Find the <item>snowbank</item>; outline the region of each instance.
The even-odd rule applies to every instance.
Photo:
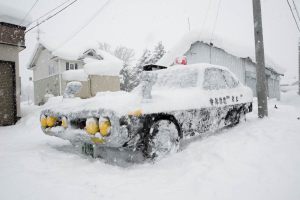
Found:
[[[256,103],[254,108],[254,112],[247,115],[247,121],[235,127],[222,130],[205,137],[194,138],[182,144],[181,151],[156,163],[132,164],[125,168],[114,166],[120,161],[113,158],[109,165],[105,159],[94,159],[81,155],[80,150],[74,147],[66,141],[57,138],[44,135],[39,126],[40,107],[26,108],[26,114],[16,125],[7,127],[0,127],[0,189],[0,199],[50,199],[73,199],[134,200],[143,198],[144,200],[169,199],[178,200],[185,199],[194,200],[205,199],[244,200],[283,199],[296,200],[300,199],[300,176],[299,172],[300,164],[300,120],[296,120],[300,113],[300,98],[295,92],[288,95],[282,94],[282,102],[274,101],[269,102],[269,117],[265,119],[258,119]],[[298,105],[288,101],[293,100]],[[275,103],[279,109],[274,109]],[[117,151],[115,155],[123,153]]]
[[[156,63],[159,65],[166,66],[170,66],[174,63],[176,58],[185,54],[190,48],[192,44],[198,41],[201,41],[208,44],[213,43],[214,46],[223,49],[230,54],[234,55],[238,57],[245,58],[249,57],[255,63],[255,49],[244,45],[235,43],[229,39],[218,35],[214,35],[213,41],[210,33],[205,32],[191,31],[182,37],[182,38],[171,50],[167,51],[165,55]],[[286,71],[282,69],[276,64],[266,55],[265,56],[267,66],[273,69],[277,72],[282,74]]]
[[[68,81],[86,81],[88,80],[88,76],[83,69],[80,69],[76,70],[69,70],[62,73],[62,76],[63,80]]]

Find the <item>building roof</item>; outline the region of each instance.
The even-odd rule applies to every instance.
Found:
[[[27,16],[25,20],[24,17],[25,15],[26,17],[26,13],[24,11],[18,10],[14,8],[6,6],[2,4],[1,3],[0,10],[0,22],[3,22],[19,26],[23,27],[31,22],[30,16]]]
[[[40,55],[41,52],[45,49],[47,49],[53,56],[54,57],[60,58],[66,60],[73,61],[82,60],[86,57],[93,57],[96,59],[102,60],[104,58],[93,48],[80,48],[76,49],[72,48],[67,49],[67,48],[55,50],[55,48],[42,41],[40,41],[40,42],[36,44],[35,49],[30,59],[30,62],[28,66],[28,70],[34,67],[36,61]]]
[[[182,56],[191,48],[191,46],[197,42],[202,42],[224,50],[226,52],[235,56],[242,58],[249,58],[253,63],[255,60],[255,52],[253,48],[248,47],[241,44],[237,44],[223,37],[215,35],[213,40],[211,39],[211,35],[207,33],[192,31],[182,37],[182,39],[172,48],[168,51],[166,53],[156,64],[166,66],[171,66],[174,62],[177,57]],[[266,68],[270,68],[274,71],[279,74],[283,74],[285,71],[276,64],[265,53]]]
[[[114,76],[119,75],[120,69],[121,71],[124,62],[109,53],[99,49],[94,48],[82,49],[84,48],[66,50],[67,49],[56,51],[51,51],[52,48],[48,46],[41,42],[37,44],[37,45],[31,59],[28,69],[32,69],[35,65],[35,63],[39,56],[42,51],[46,49],[54,56],[52,57],[60,58],[66,60],[70,60],[74,61],[76,60],[81,61],[85,63],[84,68],[81,72],[85,74],[84,76],[91,75],[103,75]],[[68,72],[65,77],[68,79],[68,77],[78,77],[78,72]]]

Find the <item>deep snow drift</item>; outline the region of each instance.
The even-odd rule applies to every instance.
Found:
[[[222,130],[215,133],[210,133],[207,137],[192,139],[194,141],[184,143],[181,151],[166,158],[156,163],[133,164],[124,168],[104,161],[83,156],[66,141],[57,138],[44,135],[39,126],[39,113],[42,108],[38,107],[23,105],[23,118],[14,126],[0,128],[0,199],[139,199],[252,199],[300,199],[300,172],[300,119],[300,97],[293,92],[284,93],[281,101],[271,100],[269,104],[269,118],[261,120],[257,118],[256,107],[254,107],[254,112],[247,116],[247,121],[235,127]],[[278,109],[273,108],[276,103]]]

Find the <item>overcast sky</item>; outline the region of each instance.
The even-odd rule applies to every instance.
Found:
[[[72,48],[74,45],[99,41],[109,43],[115,46],[120,45],[124,45],[135,49],[138,56],[144,48],[152,48],[158,41],[162,41],[167,49],[171,48],[183,35],[189,31],[188,18],[190,22],[190,29],[195,30],[209,32],[213,32],[215,26],[215,33],[235,42],[250,47],[254,50],[253,22],[252,7],[252,0],[132,0],[79,0],[60,14],[40,26],[42,40],[48,42],[50,46],[57,48]],[[290,77],[296,76],[298,67],[297,46],[299,34],[296,28],[287,4],[285,0],[262,0],[263,22],[264,33],[265,51],[278,65],[287,70],[286,75]],[[26,44],[27,48],[20,53],[20,66],[23,83],[26,84],[28,77],[32,74],[26,68],[36,43],[37,30],[35,29],[26,34]],[[51,9],[65,1],[66,0],[39,0],[27,20],[34,20]],[[26,14],[36,0],[0,0],[0,5],[13,8]],[[300,10],[300,4],[299,0],[294,0]],[[102,10],[103,5],[106,5]],[[219,1],[220,5],[218,10]]]

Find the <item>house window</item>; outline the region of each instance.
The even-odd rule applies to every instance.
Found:
[[[74,70],[75,68],[75,64],[74,63],[70,63],[69,66],[70,70]]]
[[[50,76],[56,73],[55,66],[53,65],[48,65],[49,76]]]
[[[66,70],[77,70],[78,68],[78,64],[76,63],[72,63],[66,62]]]

